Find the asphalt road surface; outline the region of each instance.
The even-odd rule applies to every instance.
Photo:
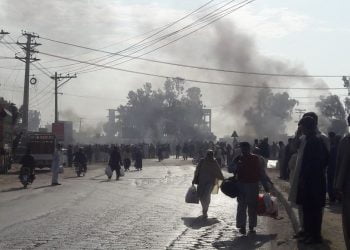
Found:
[[[241,236],[235,226],[236,200],[227,197],[221,193],[212,196],[212,203],[209,210],[209,220],[204,220],[198,217],[201,213],[200,205],[184,203],[184,197],[192,179],[194,168],[190,161],[167,159],[160,163],[154,160],[145,160],[143,171],[134,171],[128,172],[118,182],[114,179],[107,181],[103,166],[93,166],[86,176],[78,178],[70,171],[65,171],[64,177],[61,175],[61,186],[50,187],[50,173],[40,174],[29,189],[20,189],[20,183],[15,187],[8,188],[0,187],[0,249],[245,249],[295,249],[296,243],[290,238],[293,233],[292,227],[284,210],[280,206],[280,215],[283,219],[277,220],[260,216],[256,235]]]

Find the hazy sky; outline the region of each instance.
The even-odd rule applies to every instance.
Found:
[[[239,47],[245,44],[252,53],[260,55],[257,59],[266,58],[299,68],[311,74],[334,75],[349,75],[348,63],[349,53],[347,49],[350,42],[350,2],[345,0],[326,1],[314,0],[287,0],[283,1],[271,0],[258,0],[217,22],[175,43],[150,54],[144,57],[172,62],[222,68],[235,69],[239,66],[238,60],[247,60],[243,56],[231,63],[222,54],[220,59],[216,56],[227,49],[229,57],[241,56]],[[119,51],[143,39],[146,35],[119,43],[116,42],[131,38],[174,21],[182,17],[207,2],[196,0],[159,1],[131,0],[120,1],[112,0],[0,0],[0,29],[11,32],[11,37],[22,42],[21,29],[37,33],[41,36],[96,48],[100,48],[115,44],[104,49],[110,51]],[[95,124],[106,119],[108,108],[116,108],[125,102],[128,91],[142,86],[146,82],[150,82],[156,87],[161,86],[163,80],[157,78],[137,75],[111,70],[101,70],[78,75],[78,78],[70,81],[60,91],[64,93],[59,99],[60,111],[71,109],[81,117],[86,118],[85,124]],[[202,87],[204,103],[214,111],[213,132],[219,136],[231,133],[235,126],[243,126],[244,122],[222,111],[237,88],[196,84],[187,85]],[[186,69],[135,60],[116,66],[121,68],[158,74],[204,80],[231,82],[238,81],[248,83],[253,80],[259,86],[259,79],[251,79],[240,76]],[[22,93],[24,74],[24,65],[20,60],[0,59],[0,95],[20,105],[22,101]],[[42,111],[43,124],[52,122],[54,109],[52,80],[32,66],[32,72],[38,79],[38,84],[30,89],[31,108]],[[81,60],[89,60],[106,55],[38,39],[43,44],[36,49],[40,51]],[[60,73],[73,72],[95,68],[91,66],[77,65],[64,66],[72,62],[37,54],[41,64],[52,73],[56,71]],[[173,31],[190,23],[214,9],[213,5],[230,1],[215,0],[201,12],[184,20],[162,34]],[[290,91],[290,96],[317,96],[323,92]],[[342,87],[341,78],[323,79],[331,87]],[[13,56],[14,52],[0,43],[0,56]],[[309,108],[314,98],[303,98],[299,108]],[[335,90],[331,93],[342,95],[347,94],[346,90]],[[269,69],[264,64],[253,69]],[[292,80],[285,83],[292,87]],[[13,45],[15,50],[20,51],[17,45]],[[10,37],[5,37],[6,41],[11,42]],[[232,121],[238,123],[233,126]],[[255,60],[254,56],[249,60]]]

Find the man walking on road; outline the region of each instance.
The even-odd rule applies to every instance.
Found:
[[[61,185],[58,181],[59,172],[60,162],[60,158],[61,158],[60,154],[61,148],[60,144],[57,144],[56,149],[53,155],[51,170],[52,172],[52,181],[51,185],[53,186],[57,185]]]
[[[203,218],[207,218],[208,216],[207,214],[211,199],[211,194],[214,186],[217,179],[223,180],[224,177],[219,166],[217,162],[214,158],[214,153],[212,150],[208,150],[205,158],[200,161],[196,168],[192,184],[198,184],[197,192],[202,206]]]
[[[248,209],[249,223],[249,233],[255,233],[254,229],[257,225],[257,211],[258,201],[259,187],[259,183],[263,178],[262,174],[264,170],[262,168],[260,159],[258,155],[251,154],[250,150],[250,144],[247,142],[241,142],[240,145],[241,151],[241,155],[237,157],[234,161],[237,166],[237,175],[239,186],[240,191],[237,199],[238,203],[236,221],[236,225],[239,230],[240,234],[246,234],[247,208]]]
[[[342,198],[342,203],[343,209],[342,207],[343,230],[345,243],[348,250],[350,249],[350,134],[347,134],[341,141],[339,145],[337,159],[336,164],[335,187],[338,191],[342,193],[343,197]],[[350,114],[347,120],[348,120],[348,124],[350,127]]]
[[[317,123],[312,117],[306,116],[300,120],[299,124],[301,131],[305,136],[305,146],[302,159],[297,190],[296,203],[302,207],[303,215],[303,220],[305,235],[301,240],[304,244],[317,244],[322,243],[321,229],[323,213],[323,207],[325,206],[326,196],[326,179],[325,172],[329,156],[328,150],[323,140],[320,135],[317,135]]]
[[[122,159],[120,154],[119,149],[117,146],[113,146],[112,152],[111,152],[110,156],[109,163],[108,163],[112,170],[112,171],[116,171],[116,180],[119,180],[120,176],[120,171],[122,163]],[[110,176],[109,179],[111,178]]]

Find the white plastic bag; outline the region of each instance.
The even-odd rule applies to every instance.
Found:
[[[105,173],[109,179],[110,177],[111,179],[113,172],[110,166],[108,165],[107,165],[105,171]]]
[[[215,182],[215,184],[212,190],[211,194],[218,194],[218,192],[222,183],[222,180],[216,179]]]
[[[196,187],[193,184],[188,190],[186,194],[185,201],[187,203],[193,203],[198,204],[199,202],[199,198],[198,196]]]
[[[123,167],[121,167],[120,170],[120,176],[125,176],[125,171]]]
[[[265,206],[265,213],[267,216],[276,217],[278,216],[278,212],[277,199],[276,197],[272,196],[268,193],[267,193],[265,194],[264,194],[263,198]]]
[[[59,174],[63,174],[64,172],[64,170],[63,165],[60,165],[59,168]]]

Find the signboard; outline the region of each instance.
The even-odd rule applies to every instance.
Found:
[[[56,123],[52,123],[52,133],[57,137],[55,138],[59,141],[64,141],[64,127],[65,127],[63,122],[54,122]]]

